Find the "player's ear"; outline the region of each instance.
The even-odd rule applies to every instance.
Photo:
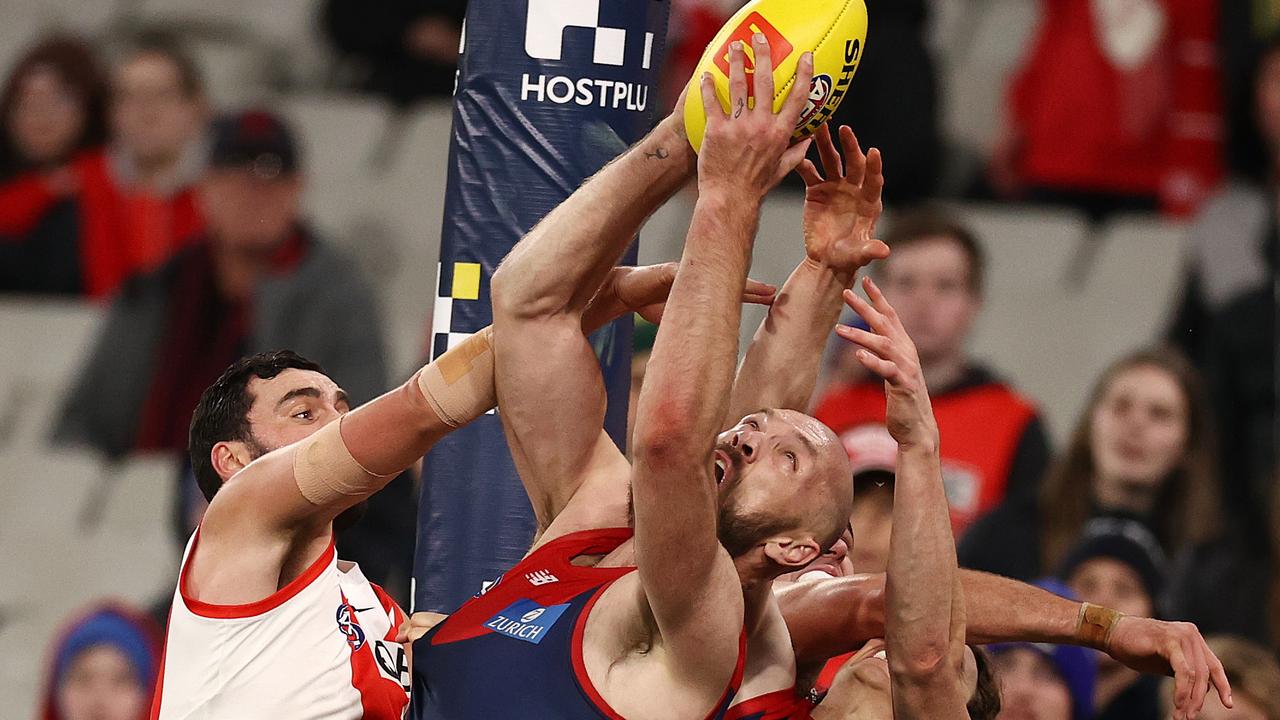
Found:
[[[822,553],[818,544],[810,538],[775,537],[765,542],[764,553],[775,563],[784,567],[801,568],[811,563]]]
[[[253,455],[245,443],[238,441],[224,441],[215,444],[211,451],[211,461],[214,469],[224,482],[232,477],[250,463],[253,459]]]

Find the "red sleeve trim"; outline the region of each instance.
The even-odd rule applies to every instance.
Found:
[[[188,573],[191,560],[194,556],[198,545],[200,529],[197,529],[191,548],[181,568],[179,580],[179,592],[184,604],[189,611],[198,616],[211,619],[241,619],[250,618],[264,614],[279,607],[294,597],[317,579],[335,559],[335,548],[332,536],[326,549],[304,572],[285,586],[264,599],[252,603],[236,605],[222,605],[203,602],[190,596],[187,589]]]

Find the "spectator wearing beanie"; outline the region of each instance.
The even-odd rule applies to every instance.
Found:
[[[897,218],[886,237],[893,255],[876,266],[880,283],[918,348],[942,442],[942,471],[956,537],[960,539],[972,523],[1008,499],[1024,505],[1033,501],[1048,462],[1048,444],[1041,421],[1032,403],[965,354],[965,343],[982,306],[984,258],[977,238],[964,226],[941,211],[921,208]],[[858,372],[850,376],[834,376],[812,414],[840,435],[868,425],[883,425],[885,417],[884,383]],[[832,365],[839,371],[857,347],[842,344]]]
[[[93,610],[68,624],[52,648],[50,670],[39,720],[143,720],[149,713],[159,658],[159,631],[149,619],[115,605],[104,605]]]
[[[987,646],[1001,686],[1001,711],[996,720],[1022,720],[1029,717],[1038,720],[1090,720],[1093,716],[1093,701],[1097,667],[1093,651],[1081,647],[1032,643],[1008,643]],[[1072,597],[1070,590],[1053,580],[1043,580],[1035,584],[1045,589],[1068,598]]]
[[[1141,617],[1159,617],[1158,607],[1168,574],[1168,562],[1155,537],[1147,527],[1134,519],[1121,516],[1095,518],[1086,523],[1079,541],[1069,552],[1057,574],[1080,600],[1116,609],[1126,614]],[[1140,674],[1124,666],[1105,654],[1098,653],[1098,675],[1094,698],[1095,720],[1161,720],[1159,697],[1160,678]]]

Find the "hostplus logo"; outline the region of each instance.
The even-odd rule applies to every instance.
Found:
[[[628,32],[624,29],[602,25],[600,18],[601,3],[606,0],[529,0],[525,38],[525,51],[530,58],[542,61],[563,61],[566,33],[592,31],[592,61],[596,66],[619,67],[625,66]],[[572,104],[641,112],[647,109],[648,87],[642,83],[629,83],[600,78],[524,73],[521,82],[521,100],[543,103]],[[643,70],[651,70],[654,34],[646,31],[642,61]]]

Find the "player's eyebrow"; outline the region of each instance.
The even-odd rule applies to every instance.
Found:
[[[308,397],[318,399],[322,397],[322,393],[318,388],[312,387],[305,387],[292,390],[283,395],[275,406],[277,410],[289,401],[299,397]]]
[[[795,428],[795,433],[810,455],[812,457],[816,458],[818,455],[817,447],[804,431],[799,428]],[[771,408],[760,411],[765,415],[766,419],[776,419],[780,417],[780,413]]]

